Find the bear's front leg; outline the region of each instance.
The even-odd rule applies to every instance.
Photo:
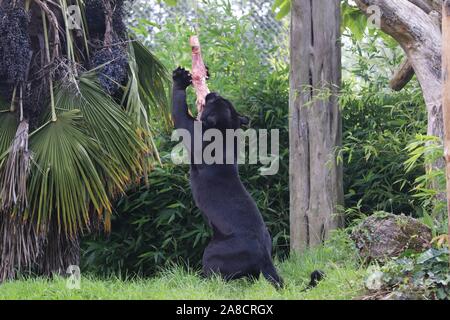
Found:
[[[188,107],[186,99],[186,89],[191,85],[192,81],[192,76],[188,71],[183,68],[179,67],[173,72],[173,82],[172,105],[172,115],[176,129],[184,129],[188,130],[193,135],[193,126],[194,118],[189,114]]]

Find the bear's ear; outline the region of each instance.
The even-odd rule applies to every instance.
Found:
[[[241,126],[245,126],[249,124],[250,121],[248,117],[246,116],[239,116],[239,121],[240,119]]]

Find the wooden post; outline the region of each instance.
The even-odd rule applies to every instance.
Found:
[[[341,80],[340,12],[340,0],[293,0],[291,8],[291,35],[290,46],[291,52],[290,91],[290,221],[291,250],[301,252],[307,248],[319,245],[328,237],[330,231],[340,226],[342,221],[338,212],[343,200],[342,166],[336,161],[335,150],[341,143],[342,134],[341,115],[338,103],[338,97]]]
[[[448,223],[448,245],[450,245],[450,0],[446,0],[443,5],[442,16],[442,65],[443,87],[443,108],[444,130],[444,151],[446,166],[447,197]],[[449,264],[450,262],[450,256],[449,258]]]

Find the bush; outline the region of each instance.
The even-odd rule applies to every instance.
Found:
[[[426,124],[427,116],[420,88],[415,80],[400,92],[394,92],[388,88],[389,78],[402,58],[398,48],[392,48],[391,44],[373,35],[367,35],[364,42],[354,42],[349,45],[345,55],[346,59],[352,61],[351,65],[347,64],[344,74],[346,74],[340,99],[343,110],[343,146],[340,154],[344,162],[344,181],[346,214],[349,222],[362,214],[369,215],[376,211],[385,211],[397,214],[402,213],[409,215],[421,216],[423,202],[413,197],[416,178],[424,173],[423,161],[419,161],[415,167],[410,170],[403,164],[410,158],[406,148],[418,135],[426,133]]]
[[[420,254],[409,254],[404,257],[390,261],[385,265],[372,271],[366,281],[367,285],[373,292],[368,296],[376,299],[388,297],[395,299],[439,299],[446,300],[450,299],[450,275],[448,267],[449,252],[447,248],[436,249],[432,248]]]
[[[117,202],[112,222],[112,233],[107,237],[99,237],[84,241],[85,249],[83,263],[86,268],[106,275],[131,272],[141,275],[149,275],[156,271],[158,267],[162,267],[171,262],[177,262],[181,259],[188,261],[193,261],[195,265],[200,261],[202,251],[210,235],[208,228],[202,220],[201,214],[192,201],[188,177],[188,171],[186,167],[167,164],[162,168],[156,168],[151,174],[149,178],[150,187],[142,186],[131,190]]]

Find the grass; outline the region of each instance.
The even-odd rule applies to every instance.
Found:
[[[53,300],[106,299],[134,299],[138,300],[151,299],[252,299],[260,300],[269,299],[301,299],[328,300],[355,299],[363,293],[363,279],[366,273],[365,269],[361,267],[345,236],[341,234],[319,249],[310,250],[300,256],[294,256],[277,265],[286,283],[285,288],[278,291],[262,278],[257,281],[241,280],[229,282],[225,282],[219,278],[203,279],[195,272],[179,266],[175,266],[163,271],[153,278],[124,280],[116,278],[100,279],[93,276],[82,277],[80,290],[71,290],[66,287],[66,279],[57,276],[51,279],[39,278],[32,278],[13,281],[0,285],[0,300],[11,299],[49,299]],[[309,279],[309,273],[316,269],[324,270],[327,276],[316,288],[304,292]]]

